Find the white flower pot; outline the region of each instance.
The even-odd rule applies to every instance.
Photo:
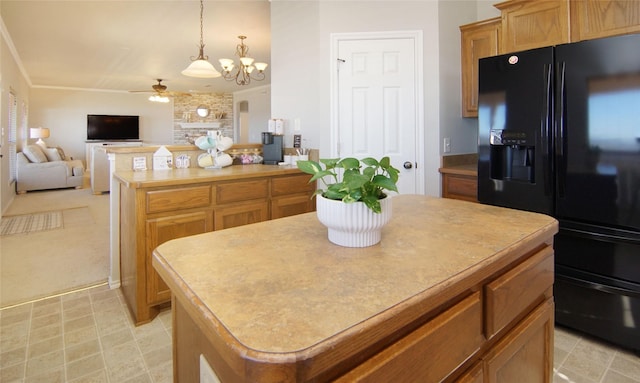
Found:
[[[328,228],[328,237],[331,242],[341,246],[350,247],[365,247],[374,245],[380,242],[382,228],[391,219],[392,213],[392,209],[391,196],[380,200],[381,208],[381,213],[375,213],[368,208],[363,202],[345,203],[341,201],[332,200],[322,197],[322,195],[316,195],[316,204],[317,216],[320,222]]]

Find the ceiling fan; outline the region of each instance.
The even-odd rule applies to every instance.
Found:
[[[149,101],[164,102],[169,102],[168,97],[177,96],[190,96],[190,93],[173,91],[167,91],[167,86],[162,83],[163,79],[156,79],[157,84],[152,85],[152,90],[142,90],[128,91],[134,93],[155,93],[149,97]]]

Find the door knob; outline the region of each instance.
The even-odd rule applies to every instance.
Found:
[[[413,167],[412,162],[408,161],[406,161],[405,163],[404,161],[403,167],[406,169],[411,169]]]

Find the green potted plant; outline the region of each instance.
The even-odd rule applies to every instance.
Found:
[[[381,239],[381,228],[391,219],[391,198],[387,198],[386,191],[398,192],[397,187],[399,171],[391,165],[389,157],[384,157],[379,161],[370,157],[361,160],[350,158],[322,159],[318,162],[310,160],[297,161],[297,167],[302,171],[312,176],[309,182],[321,182],[326,186],[315,191],[317,202],[316,209],[319,220],[328,228],[330,241],[339,245],[351,247],[363,247],[377,244]]]

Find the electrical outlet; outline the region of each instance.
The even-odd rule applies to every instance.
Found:
[[[444,139],[443,148],[444,153],[448,153],[451,152],[451,141],[449,137],[445,137]]]

